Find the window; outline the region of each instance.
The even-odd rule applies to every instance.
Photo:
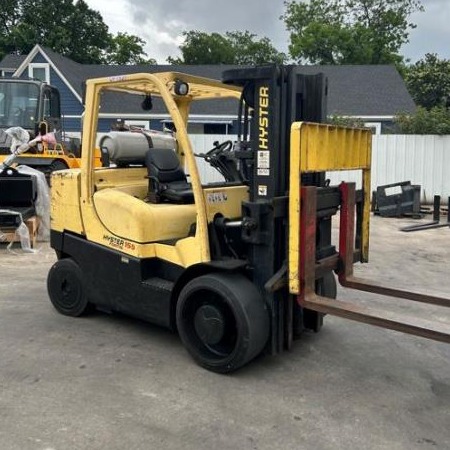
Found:
[[[372,134],[377,134],[375,135],[381,134],[381,123],[377,122],[367,122],[363,124],[365,125],[364,126],[371,129],[372,130]]]
[[[125,120],[125,124],[131,126],[140,128],[145,129],[149,129],[149,121],[129,120]]]
[[[28,74],[30,78],[36,79],[45,82],[50,83],[50,75],[49,64],[41,63],[31,63],[28,67]]]
[[[22,80],[12,81],[0,81],[0,126],[5,128],[10,127],[21,127],[27,129],[34,129],[35,121],[37,116],[37,112],[39,93],[39,89],[34,83],[30,83]]]

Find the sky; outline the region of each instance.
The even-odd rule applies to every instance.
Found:
[[[147,42],[144,49],[149,57],[156,59],[159,64],[166,64],[167,56],[180,57],[179,46],[182,42],[182,32],[196,30],[209,33],[216,32],[223,34],[227,31],[250,31],[260,38],[266,37],[270,38],[275,48],[288,54],[289,35],[285,28],[284,22],[278,18],[284,13],[284,5],[282,0],[227,0],[223,1],[205,0],[85,0],[89,7],[100,12],[111,33],[124,32],[135,35]],[[412,62],[419,60],[427,53],[437,53],[441,59],[450,59],[450,0],[421,0],[426,11],[413,14],[410,18],[418,27],[410,32],[410,42],[403,47],[401,53]]]

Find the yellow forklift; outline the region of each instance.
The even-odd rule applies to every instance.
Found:
[[[61,314],[80,317],[92,308],[123,313],[178,331],[184,345],[195,361],[206,369],[223,374],[237,369],[264,351],[273,355],[292,345],[294,339],[306,329],[319,331],[326,313],[450,343],[450,330],[440,323],[405,322],[404,317],[383,311],[368,310],[336,299],[336,276],[344,286],[449,307],[450,300],[383,287],[352,276],[353,262],[368,262],[369,242],[371,138],[370,130],[339,127],[323,124],[326,117],[327,81],[323,75],[304,75],[298,66],[266,66],[225,71],[221,82],[179,73],[145,73],[87,80],[86,107],[83,128],[83,152],[81,168],[52,173],[51,244],[59,258],[49,272],[47,283],[50,300]],[[95,169],[94,161],[98,116],[103,96],[118,93],[124,101],[137,95],[146,105],[158,101],[165,106],[174,126],[176,140],[161,146],[151,142],[127,140],[126,135],[109,135],[102,142],[102,153],[114,155],[114,165]],[[207,153],[196,153],[187,131],[189,116],[199,102],[234,102],[238,111],[237,140],[218,143]],[[331,187],[325,173],[338,170],[358,170],[361,174],[361,190],[350,182]],[[202,184],[196,158],[203,158],[223,176],[223,182]],[[332,241],[332,220],[339,218],[339,249]]]

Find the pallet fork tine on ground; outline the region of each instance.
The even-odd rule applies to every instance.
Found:
[[[439,195],[435,195],[433,205],[433,219],[431,222],[407,226],[400,229],[401,231],[408,232],[418,231],[446,227],[450,226],[450,208],[448,209],[447,216],[447,222],[443,223],[440,222],[440,206],[441,198]],[[448,199],[448,203],[450,206],[450,196]]]

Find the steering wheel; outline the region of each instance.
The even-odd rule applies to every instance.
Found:
[[[205,153],[195,154],[195,156],[204,158],[207,162],[208,161],[213,157],[217,156],[223,152],[226,151],[230,150],[232,148],[233,144],[231,140],[228,140],[221,143],[217,142],[214,143],[214,147],[212,149]]]

